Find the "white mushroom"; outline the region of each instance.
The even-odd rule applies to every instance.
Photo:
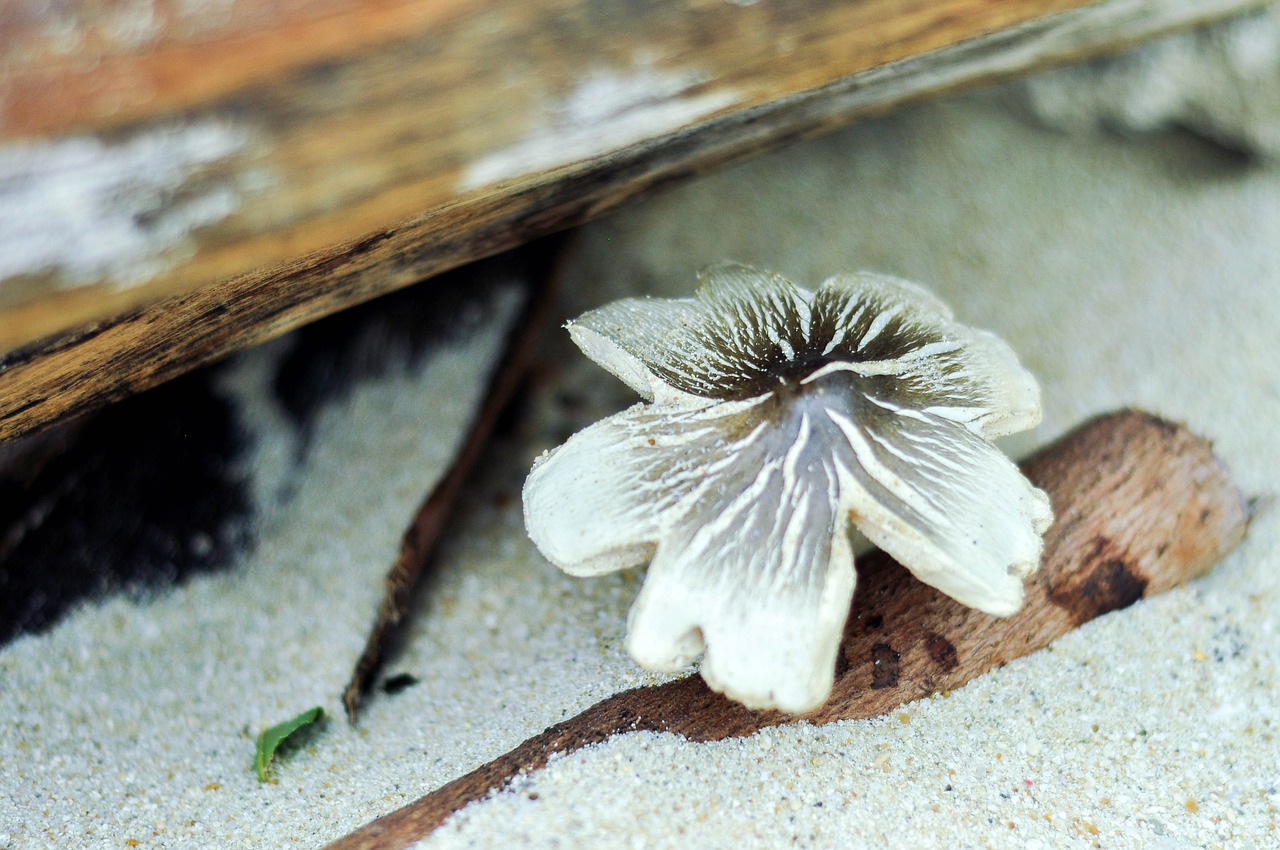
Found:
[[[1048,501],[989,440],[1034,426],[1040,420],[1039,387],[999,338],[955,323],[945,305],[915,284],[869,273],[832,277],[811,293],[774,274],[726,263],[704,271],[696,299],[625,299],[587,313],[567,326],[580,349],[647,399],[583,430],[536,462],[524,487],[525,520],[531,538],[548,559],[573,576],[590,576],[650,561],[647,578],[629,616],[627,650],[645,668],[676,672],[704,654],[700,672],[711,687],[751,707],[801,712],[820,706],[833,684],[835,658],[855,583],[849,521],[921,579],[969,606],[1004,617],[1021,608],[1023,578],[1036,569],[1051,516]]]

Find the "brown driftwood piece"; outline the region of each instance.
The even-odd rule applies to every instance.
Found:
[[[456,810],[507,784],[515,776],[544,767],[551,756],[633,730],[672,732],[698,742],[749,735],[765,727],[802,720],[817,724],[882,715],[900,705],[938,692],[957,689],[976,676],[1043,647],[1083,623],[1199,576],[1242,540],[1248,512],[1240,494],[1206,442],[1183,428],[1142,412],[1126,411],[1089,421],[1022,464],[1027,476],[1050,495],[1057,519],[1047,535],[1041,570],[1028,581],[1025,608],[1004,621],[965,607],[918,581],[884,554],[876,553],[859,562],[859,582],[843,640],[835,687],[826,706],[803,716],[751,711],[709,690],[698,676],[622,692],[547,730],[472,772],[328,845],[328,850],[389,850],[406,846],[430,833]]]
[[[403,538],[399,554],[384,580],[385,591],[364,648],[353,669],[352,678],[344,690],[342,700],[349,722],[354,724],[363,697],[382,664],[389,643],[409,609],[412,596],[465,486],[491,437],[499,417],[516,392],[532,362],[536,346],[552,315],[554,252],[549,242],[511,253],[525,261],[519,274],[531,280],[530,302],[513,328],[507,348],[494,374],[484,404],[477,413],[466,441],[447,473],[425,497]]]
[[[105,404],[364,300],[593,217],[706,169],[913,99],[1099,52],[1254,5],[1257,0],[807,0],[800,4],[641,4],[621,2],[306,0],[288,4],[235,0],[236,14],[198,4],[161,12],[145,37],[115,42],[114,5],[70,0],[71,33],[41,18],[40,3],[0,10],[0,155],[0,206],[15,226],[0,228],[0,253],[9,271],[0,290],[0,440]],[[85,233],[50,221],[93,221]]]

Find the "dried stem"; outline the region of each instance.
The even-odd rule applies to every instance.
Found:
[[[354,725],[362,698],[382,664],[387,647],[408,610],[412,596],[476,463],[482,455],[501,413],[514,395],[532,361],[536,343],[549,322],[552,302],[552,259],[554,251],[545,240],[491,261],[487,273],[492,274],[495,263],[499,273],[516,274],[530,279],[529,302],[522,317],[513,326],[508,346],[491,384],[483,406],[477,414],[465,443],[445,477],[428,493],[402,539],[400,553],[384,580],[385,592],[362,653],[342,697],[348,720]],[[520,263],[518,272],[511,269],[512,263]]]

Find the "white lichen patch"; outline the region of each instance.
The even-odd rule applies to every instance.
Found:
[[[565,97],[551,106],[533,131],[520,141],[480,157],[467,168],[458,190],[465,191],[542,170],[568,165],[679,129],[703,117],[732,105],[739,97],[734,91],[690,92],[706,78],[699,73],[662,71],[647,66],[624,72],[600,69],[587,74]]]
[[[578,347],[648,400],[581,431],[535,464],[523,491],[530,538],[547,558],[570,574],[589,576],[650,561],[647,579],[629,617],[627,648],[646,668],[673,673],[703,655],[701,673],[711,687],[752,707],[805,711],[821,705],[832,687],[835,657],[855,584],[850,522],[924,581],[968,605],[1004,617],[1022,607],[1022,579],[1037,568],[1051,514],[1047,500],[990,441],[1040,421],[1039,387],[1008,346],[995,336],[954,323],[947,307],[915,284],[869,273],[832,277],[811,293],[774,274],[728,263],[706,270],[694,299],[626,299],[590,312],[568,326]]]
[[[107,142],[91,135],[49,142],[21,143],[0,147],[0,281],[23,276],[47,275],[64,288],[102,282],[121,287],[142,282],[167,268],[188,248],[191,232],[226,218],[241,206],[241,188],[228,180],[192,181],[199,171],[241,153],[250,140],[247,131],[221,123],[200,123],[150,130],[120,142]]]

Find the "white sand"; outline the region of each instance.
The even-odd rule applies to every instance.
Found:
[[[572,268],[567,313],[633,291],[687,293],[696,267],[726,257],[761,264],[812,284],[831,272],[870,266],[932,285],[965,321],[1004,334],[1045,386],[1046,425],[1010,443],[1016,453],[1050,439],[1090,414],[1133,403],[1184,422],[1211,437],[1247,492],[1264,500],[1244,546],[1201,581],[1082,627],[1051,647],[952,693],[876,721],[772,729],[747,740],[705,745],[635,733],[560,759],[513,790],[463,810],[427,843],[433,847],[1063,847],[1275,847],[1280,840],[1280,649],[1275,632],[1280,525],[1275,498],[1280,449],[1280,169],[1223,165],[1211,151],[1177,140],[1063,136],[1022,122],[982,98],[963,98],[862,125],[723,172],[584,230]],[[523,439],[496,446],[457,524],[406,651],[394,666],[423,680],[397,697],[376,697],[358,731],[335,720],[313,746],[279,767],[280,784],[260,786],[251,771],[252,733],[318,702],[333,714],[402,525],[439,463],[411,416],[363,447],[351,439],[380,416],[373,405],[332,421],[290,516],[239,573],[197,581],[143,605],[119,599],[83,609],[49,633],[0,652],[0,847],[238,847],[314,846],[415,798],[615,691],[652,680],[621,652],[623,620],[640,578],[634,573],[581,582],[561,575],[539,558],[522,533],[517,488],[534,455],[575,428],[632,400],[624,388],[560,340],[548,350],[562,365],[558,379],[541,388]],[[436,416],[460,372],[444,370],[415,388],[395,387]]]

